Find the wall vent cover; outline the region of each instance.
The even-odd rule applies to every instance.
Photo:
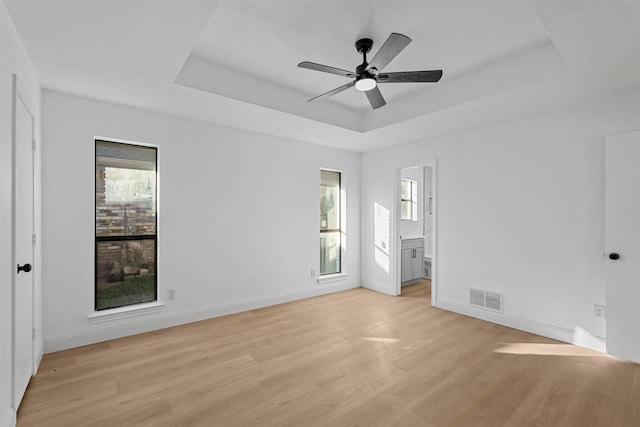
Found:
[[[498,293],[485,291],[483,290],[471,288],[470,291],[470,306],[477,307],[496,312],[502,313],[503,307],[502,295]]]

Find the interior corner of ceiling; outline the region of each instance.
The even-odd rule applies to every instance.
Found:
[[[199,40],[200,40],[205,29],[210,23],[214,16],[216,11],[219,7],[222,0],[206,0],[200,2],[200,12],[201,20],[193,30],[195,33],[189,45],[185,49],[184,59],[179,67],[173,83],[177,83],[185,67],[191,61],[193,61],[194,53]]]
[[[548,42],[552,45],[555,50],[560,58],[562,58],[563,63],[568,67],[569,66],[569,62],[560,50],[545,18],[542,10],[544,7],[548,7],[550,6],[538,1],[530,0],[527,2],[532,12],[536,17],[538,22],[543,29],[547,37]]]
[[[186,68],[188,67],[191,60],[193,54],[189,53],[185,58],[178,70],[173,81],[174,84],[185,85],[185,78]]]

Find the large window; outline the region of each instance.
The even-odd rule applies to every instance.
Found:
[[[401,179],[401,220],[418,221],[417,212],[417,181],[405,179]]]
[[[320,195],[320,275],[332,274],[341,272],[341,238],[342,234],[341,225],[341,176],[340,172],[321,170]]]
[[[157,300],[157,197],[156,193],[157,179],[156,171],[157,155],[157,148],[137,145],[96,140],[95,147],[96,158],[95,231],[95,311],[153,301]]]

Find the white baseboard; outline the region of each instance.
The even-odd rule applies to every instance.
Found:
[[[16,413],[12,408],[8,408],[2,418],[0,422],[0,426],[3,427],[15,427],[16,423]]]
[[[324,286],[300,292],[278,294],[271,296],[228,304],[153,319],[138,321],[112,327],[108,327],[97,330],[71,335],[47,339],[44,340],[44,353],[49,353],[96,343],[109,340],[151,331],[180,325],[222,316],[270,306],[359,287],[358,285],[341,283],[333,286]]]
[[[241,312],[354,288],[359,286],[350,284],[340,284],[299,292],[282,294],[251,300],[234,303],[183,313],[111,327],[83,333],[48,339],[44,340],[44,354],[123,337],[193,322]],[[560,341],[574,344],[602,352],[606,352],[606,343],[604,338],[594,336],[583,330],[573,330],[507,315],[485,311],[449,300],[437,299],[436,307],[468,316],[547,337]],[[394,295],[391,288],[372,285],[363,285],[364,288],[389,295]]]
[[[601,352],[606,353],[606,343],[604,338],[591,335],[586,331],[578,329],[574,330],[530,320],[479,309],[450,300],[437,299],[436,303],[436,307],[453,312],[487,321],[505,326],[539,335]]]
[[[361,287],[374,291],[382,293],[389,295],[394,296],[393,289],[388,287],[374,285],[366,284],[368,285],[362,284]]]
[[[40,338],[35,344],[34,357],[35,355],[34,366],[34,375],[36,374],[42,360],[44,353],[44,344],[43,342]]]

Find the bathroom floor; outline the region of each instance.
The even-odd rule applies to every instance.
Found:
[[[414,284],[403,286],[401,290],[401,294],[403,297],[418,298],[431,298],[431,280],[422,278],[419,282]]]

